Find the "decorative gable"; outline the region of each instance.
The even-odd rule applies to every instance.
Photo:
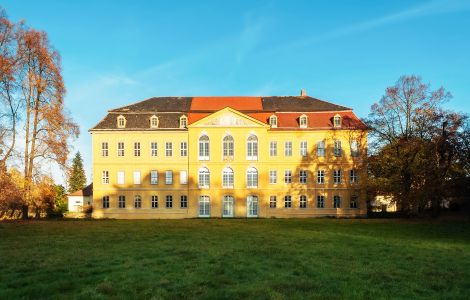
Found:
[[[210,115],[190,125],[190,127],[267,127],[269,126],[249,116],[237,111],[230,108],[225,108]]]

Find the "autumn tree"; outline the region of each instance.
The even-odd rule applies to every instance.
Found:
[[[72,166],[70,171],[69,180],[69,186],[68,190],[70,194],[78,190],[80,190],[84,188],[86,184],[86,177],[83,165],[83,161],[80,152],[77,152],[72,162]]]
[[[394,86],[387,88],[385,94],[378,103],[372,105],[368,122],[371,129],[371,144],[372,154],[369,160],[372,187],[379,193],[392,196],[405,212],[409,214],[416,214],[430,204],[437,216],[441,200],[448,195],[445,193],[449,175],[458,158],[457,153],[459,145],[458,140],[467,116],[444,109],[443,104],[451,98],[451,94],[443,88],[431,90],[430,85],[423,83],[420,77],[414,76],[401,76]]]

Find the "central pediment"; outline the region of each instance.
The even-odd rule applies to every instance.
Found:
[[[225,108],[221,110],[216,112],[215,112],[192,124],[187,127],[266,127],[267,125],[260,121],[242,113],[233,109],[229,108]]]

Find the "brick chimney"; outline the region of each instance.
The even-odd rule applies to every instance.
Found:
[[[304,97],[308,96],[307,95],[307,93],[305,89],[301,89],[301,95],[299,96]]]

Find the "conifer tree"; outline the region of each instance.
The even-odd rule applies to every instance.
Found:
[[[68,190],[70,194],[71,193],[84,188],[86,183],[86,176],[84,171],[83,162],[80,152],[77,152],[73,160],[72,165],[72,166],[69,177],[69,186]]]

